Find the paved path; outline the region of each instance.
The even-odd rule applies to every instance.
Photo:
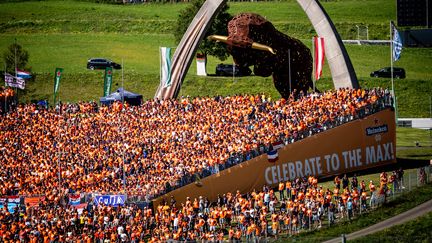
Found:
[[[424,215],[432,211],[432,200],[430,200],[416,207],[398,215],[388,219],[376,224],[350,234],[346,235],[346,240],[352,240],[364,236],[378,232],[390,227],[407,222],[416,218]],[[323,243],[339,243],[343,240],[339,237],[325,242]]]

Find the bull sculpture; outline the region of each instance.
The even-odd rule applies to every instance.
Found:
[[[290,96],[290,92],[299,91],[307,92],[313,85],[311,78],[312,70],[312,59],[310,50],[299,40],[288,36],[276,30],[272,23],[268,21],[260,15],[252,13],[241,13],[233,18],[228,24],[228,36],[211,35],[209,39],[222,42],[228,44],[228,51],[233,57],[235,63],[241,67],[248,67],[253,65],[254,74],[258,76],[267,77],[272,75],[274,84],[281,96],[286,99]],[[289,81],[290,71],[291,69],[291,84]]]

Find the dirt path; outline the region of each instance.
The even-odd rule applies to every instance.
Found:
[[[376,224],[350,234],[346,235],[346,240],[351,240],[374,233],[378,232],[390,227],[407,222],[432,211],[432,200],[430,200],[416,207],[398,215],[388,219]],[[342,238],[338,237],[328,241],[323,242],[325,243],[338,243],[342,242]]]

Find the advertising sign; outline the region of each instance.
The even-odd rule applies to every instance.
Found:
[[[126,196],[124,195],[99,195],[94,197],[94,203],[97,205],[101,204],[111,206],[117,207],[118,206],[122,206],[124,205],[126,200]]]
[[[7,207],[9,213],[14,213],[16,208],[20,206],[20,198],[17,196],[9,196],[11,197],[0,198],[0,209]]]
[[[192,184],[182,187],[154,200],[154,207],[163,200],[167,200],[173,195],[178,202],[182,202],[187,197],[194,197],[205,196],[212,200],[216,199],[216,195],[239,190],[242,194],[254,190],[261,190],[264,185],[274,187],[280,182],[291,181],[298,177],[313,175],[319,178],[323,178],[380,166],[396,162],[396,128],[394,111],[388,109],[363,118],[347,123],[287,145],[277,151],[277,162],[269,163],[268,155],[264,154],[235,166],[222,171],[217,174],[201,179],[199,185]]]

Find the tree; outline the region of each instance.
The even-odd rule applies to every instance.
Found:
[[[217,15],[213,21],[206,34],[197,51],[206,55],[211,55],[216,57],[222,60],[226,60],[229,55],[227,51],[227,47],[225,44],[207,40],[207,37],[214,34],[228,36],[228,31],[227,24],[233,17],[227,12],[229,7],[226,3]],[[174,38],[178,44],[195,16],[205,1],[206,0],[192,0],[190,6],[180,12],[176,24],[174,32]]]
[[[26,66],[28,62],[29,56],[29,55],[28,51],[24,50],[21,45],[15,42],[16,43],[11,44],[3,54],[4,63],[6,64],[6,71],[9,73],[15,73],[15,61],[17,69],[25,69]]]

